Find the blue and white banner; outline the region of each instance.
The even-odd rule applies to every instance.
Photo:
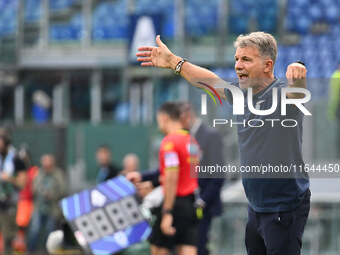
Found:
[[[86,250],[95,255],[109,255],[120,251],[134,244],[146,240],[151,232],[151,228],[142,215],[135,197],[136,191],[134,186],[122,176],[119,176],[100,184],[95,187],[70,196],[61,200],[60,205],[64,216],[69,223],[79,244]]]

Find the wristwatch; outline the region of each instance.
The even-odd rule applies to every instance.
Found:
[[[176,66],[174,70],[174,73],[177,75],[179,75],[181,70],[182,66],[184,63],[185,61],[186,63],[187,59],[183,59],[180,61],[179,62]]]
[[[296,63],[298,63],[306,67],[305,63],[301,61],[297,60]]]

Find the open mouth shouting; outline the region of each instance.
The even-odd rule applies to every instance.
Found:
[[[248,78],[248,74],[244,73],[240,73],[238,72],[237,74],[240,81],[243,81],[247,79]]]

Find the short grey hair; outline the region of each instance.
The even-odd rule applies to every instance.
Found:
[[[263,57],[270,58],[273,62],[275,64],[278,49],[277,48],[277,43],[275,39],[271,34],[263,32],[252,32],[252,33],[245,35],[240,34],[236,40],[235,39],[234,45],[236,48],[251,47],[256,47],[258,50],[262,58]]]
[[[127,164],[125,163],[129,160],[133,160],[139,167],[139,159],[137,155],[133,153],[130,153],[126,155],[123,159],[123,164]]]

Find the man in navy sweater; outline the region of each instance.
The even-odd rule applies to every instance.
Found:
[[[262,32],[256,32],[246,35],[240,35],[234,43],[236,49],[235,56],[235,68],[238,78],[238,82],[232,84],[223,80],[213,72],[193,64],[171,52],[158,35],[156,39],[157,47],[145,46],[138,48],[137,59],[144,66],[152,66],[171,69],[196,87],[213,91],[219,99],[228,100],[236,110],[240,158],[244,190],[248,199],[248,221],[246,229],[246,246],[248,255],[301,255],[302,237],[309,213],[310,203],[309,177],[304,171],[281,173],[277,176],[269,175],[258,176],[250,174],[243,174],[242,170],[249,169],[261,169],[264,165],[268,168],[286,168],[304,169],[304,163],[302,157],[302,128],[303,114],[309,115],[302,103],[308,101],[308,94],[306,90],[306,76],[307,70],[302,62],[294,63],[288,66],[286,74],[288,83],[277,79],[274,75],[274,67],[277,56],[277,43],[272,35]],[[295,125],[283,125],[287,119]],[[209,81],[209,86],[203,85],[205,81]],[[284,100],[291,103],[284,105]],[[280,106],[277,99],[281,99]],[[267,111],[265,116],[262,111]],[[248,105],[242,103],[248,101]]]

